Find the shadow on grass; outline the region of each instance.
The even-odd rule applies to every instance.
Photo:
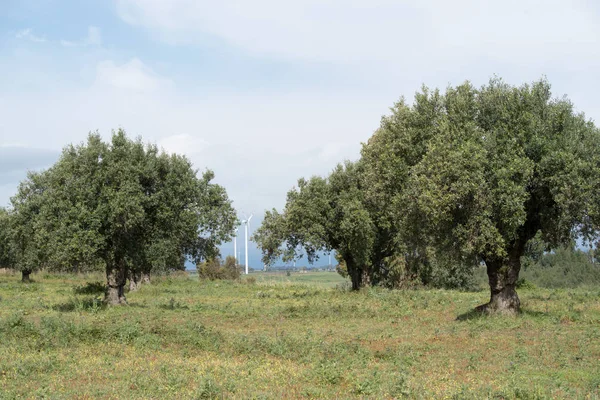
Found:
[[[503,314],[490,314],[486,312],[476,308],[468,311],[456,317],[456,321],[464,321],[481,320],[490,317],[502,315]],[[521,310],[515,315],[510,316],[536,318],[536,319],[552,317],[549,313],[521,308]]]
[[[467,321],[485,319],[489,315],[477,309],[472,309],[468,311],[458,316],[457,315],[456,321]]]
[[[169,302],[166,304],[162,304],[157,307],[164,310],[170,310],[185,309],[189,309],[189,307],[180,303],[175,301],[172,297]]]
[[[91,295],[98,294],[102,294],[106,291],[106,286],[101,282],[89,282],[84,285],[74,286],[73,290],[75,294],[86,294]]]
[[[128,307],[139,308],[148,308],[148,306],[144,304],[136,303],[129,303],[128,301],[127,305]]]
[[[85,299],[71,299],[64,303],[59,304],[52,306],[53,310],[61,312],[86,311],[90,311],[95,312],[106,309],[107,305],[101,299],[95,298],[89,298]]]
[[[538,311],[526,309],[521,309],[520,315],[525,317],[525,316],[533,318],[541,319],[550,318],[552,317],[552,313],[548,312]]]

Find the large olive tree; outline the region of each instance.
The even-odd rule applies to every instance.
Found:
[[[391,116],[384,118],[382,126],[368,146],[374,146],[378,140],[387,144],[378,148],[382,160],[396,160],[384,165],[383,174],[389,174],[401,184],[393,200],[402,243],[416,237],[457,259],[475,257],[486,263],[491,293],[490,301],[479,310],[512,313],[520,309],[520,301],[515,289],[526,245],[540,230],[544,241],[554,247],[580,236],[591,240],[597,231],[600,178],[600,135],[598,129],[572,106],[566,98],[554,99],[551,95],[549,83],[544,80],[518,87],[511,86],[497,79],[478,89],[467,83],[444,92],[425,90],[416,97],[415,104],[409,105],[402,101],[395,106]]]
[[[90,134],[86,143],[65,148],[58,162],[47,171],[47,188],[43,195],[39,230],[46,235],[46,253],[50,265],[56,268],[63,268],[73,265],[102,263],[106,270],[107,282],[106,301],[111,304],[125,303],[124,287],[129,271],[149,273],[152,268],[181,268],[186,257],[198,258],[208,251],[211,255],[216,246],[231,236],[235,219],[235,213],[223,189],[211,183],[212,173],[208,172],[201,179],[185,157],[161,153],[152,145],[145,146],[140,140],[130,140],[123,130],[114,133],[110,142],[103,142],[99,134]],[[206,221],[206,213],[217,213],[221,218],[208,227]],[[207,203],[206,196],[212,190],[222,194],[219,198]]]

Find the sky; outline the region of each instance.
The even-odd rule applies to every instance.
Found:
[[[530,0],[487,1],[483,0],[298,0],[291,2],[272,0],[84,0],[1,0],[0,5],[0,206],[6,206],[27,171],[45,169],[54,163],[65,145],[84,141],[89,131],[97,131],[109,139],[112,129],[124,128],[130,135],[157,144],[168,151],[187,155],[199,170],[213,169],[217,182],[225,187],[241,218],[252,213],[251,232],[260,225],[265,209],[284,207],[286,195],[300,177],[328,174],[339,161],[358,159],[362,142],[367,141],[391,106],[403,96],[410,100],[421,85],[443,88],[469,80],[478,87],[496,75],[516,85],[547,77],[557,98],[567,94],[577,109],[596,121],[600,118],[600,5],[596,1]],[[260,253],[250,244],[250,266],[260,267]],[[233,253],[233,243],[222,246],[223,257]]]

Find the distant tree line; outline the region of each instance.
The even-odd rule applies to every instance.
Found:
[[[570,288],[596,286],[600,285],[600,254],[594,249],[582,249],[577,247],[574,242],[546,252],[548,246],[541,241],[540,234],[531,241],[522,260],[523,267],[522,282],[527,282],[539,287],[552,288]]]
[[[411,105],[402,99],[392,107],[390,115],[383,117],[379,128],[362,148],[360,160],[340,164],[326,177],[301,178],[288,195],[283,211],[267,210],[263,224],[253,236],[263,253],[263,261],[268,264],[281,257],[285,260],[296,259],[304,254],[313,262],[320,251],[336,251],[340,272],[349,276],[356,291],[367,284],[400,287],[412,281],[443,287],[463,287],[473,279],[474,270],[482,263],[486,267],[490,290],[490,301],[478,308],[482,311],[512,313],[519,310],[520,302],[516,290],[523,257],[531,240],[538,234],[548,249],[557,249],[580,238],[588,242],[597,240],[600,217],[600,131],[566,99],[552,97],[549,83],[544,80],[516,87],[494,78],[480,89],[466,83],[443,92],[423,87]]]
[[[111,142],[104,142],[98,133],[90,134],[85,144],[65,146],[59,160],[50,168],[41,172],[31,172],[21,184],[8,209],[0,209],[0,266],[11,268],[22,272],[22,281],[28,281],[31,273],[37,270],[84,272],[104,269],[107,279],[106,301],[111,304],[125,303],[124,286],[129,277],[131,291],[150,279],[150,273],[182,269],[186,260],[198,262],[218,256],[218,246],[231,238],[238,219],[224,188],[212,182],[214,175],[210,170],[199,176],[187,157],[162,152],[154,145],[142,143],[141,139],[130,140],[122,129],[112,134]]]

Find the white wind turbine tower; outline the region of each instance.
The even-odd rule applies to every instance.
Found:
[[[236,261],[236,265],[239,264],[237,250],[237,233],[239,229],[240,228],[236,228],[235,230],[234,243],[234,258]]]
[[[248,253],[248,237],[249,225],[250,221],[253,216],[251,213],[250,218],[249,216],[247,220],[242,221],[242,222],[245,226],[245,272],[246,276],[249,273],[248,268],[249,270]]]

